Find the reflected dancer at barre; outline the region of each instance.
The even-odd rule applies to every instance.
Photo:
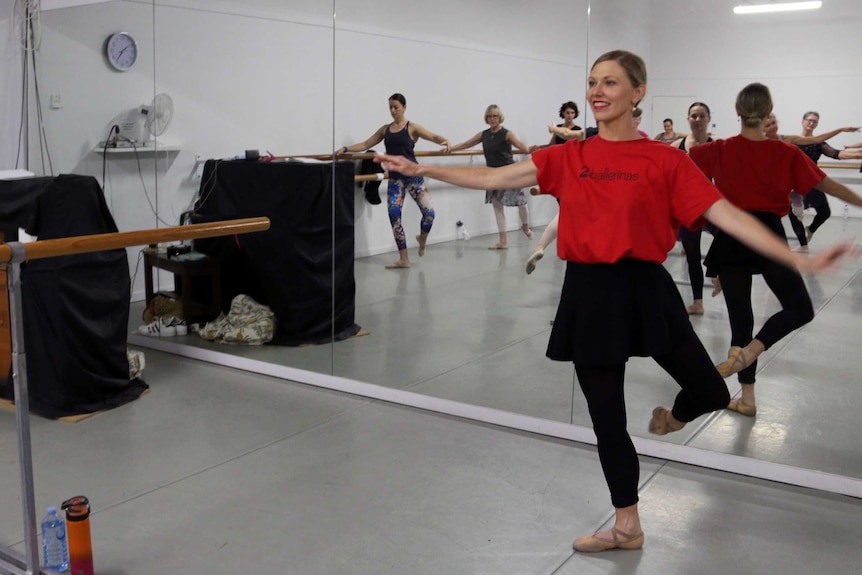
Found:
[[[841,132],[854,132],[859,131],[859,127],[850,127],[838,129],[823,135],[822,142],[808,142],[803,139],[814,138],[814,129],[819,125],[820,115],[815,111],[809,111],[804,114],[802,121],[802,132],[796,141],[789,141],[799,147],[816,165],[822,154],[834,159],[859,159],[862,155],[861,151],[844,150],[838,151],[824,141]],[[804,226],[800,218],[792,210],[788,215],[793,229],[802,249],[806,248],[816,230],[831,217],[831,211],[828,200],[822,190],[815,188],[803,196],[803,208],[812,208],[817,212],[809,226]]]
[[[490,127],[462,143],[452,146],[450,152],[466,149],[481,143],[487,167],[500,167],[514,163],[512,151],[513,146],[526,155],[530,150],[514,133],[503,127],[504,115],[501,109],[496,105],[486,107],[484,120]],[[522,189],[518,188],[486,189],[485,202],[493,205],[500,240],[488,249],[497,250],[508,249],[506,222],[504,206],[518,207],[522,232],[530,239],[534,238],[528,222],[527,199]]]
[[[691,230],[681,224],[678,238],[685,254],[693,297],[693,303],[686,308],[689,315],[701,315],[705,312],[703,302],[704,275],[701,258],[701,248],[702,228]],[[689,107],[687,119],[690,127],[691,133],[674,141],[670,145],[687,153],[695,146],[712,141],[707,131],[711,115],[710,109],[705,103],[695,102]],[[713,286],[713,298],[720,292],[720,286],[716,278],[712,278]]]
[[[550,145],[558,145],[574,139],[583,139],[587,137],[595,136],[599,131],[595,128],[589,128],[585,130],[573,123],[578,114],[576,104],[570,101],[563,104],[560,114],[564,120],[563,124],[549,125],[548,129],[552,136]],[[528,259],[526,266],[526,274],[531,274],[535,269],[537,264],[544,256],[545,248],[557,239],[559,220],[559,214],[556,214],[545,228],[535,249]],[[535,151],[543,147],[533,146],[530,151]]]
[[[638,511],[639,459],[627,430],[624,388],[626,362],[632,356],[651,357],[681,386],[672,408],[655,407],[648,431],[660,435],[676,431],[698,417],[726,407],[730,398],[725,384],[694,331],[676,285],[662,264],[675,242],[680,221],[694,230],[708,220],[785,267],[813,271],[827,267],[851,248],[842,244],[811,258],[793,252],[756,219],[730,204],[685,154],[669,146],[638,135],[631,114],[646,92],[646,68],[641,58],[627,51],[613,51],[600,56],[589,73],[587,99],[600,128],[598,137],[574,141],[536,151],[529,160],[500,168],[419,166],[405,158],[389,155],[377,158],[388,168],[407,174],[434,178],[458,186],[479,189],[540,186],[542,192],[560,199],[558,255],[567,262],[567,270],[546,356],[554,360],[572,361],[592,419],[600,459],[615,511],[613,528],[575,539],[572,547],[580,552],[641,548],[645,540]]]
[[[691,158],[733,204],[746,211],[768,228],[773,239],[787,245],[781,218],[790,211],[790,191],[819,189],[848,203],[862,206],[862,199],[851,190],[828,177],[798,147],[765,137],[763,123],[772,111],[773,105],[769,89],[761,83],[751,83],[737,95],[736,110],[741,122],[740,134],[730,138],[700,145],[690,151]],[[732,399],[727,408],[749,416],[757,414],[754,388],[757,357],[790,333],[813,319],[814,310],[804,282],[798,271],[755,251],[732,235],[719,229],[705,260],[706,267],[718,273],[727,306],[732,335],[727,359],[716,367],[725,379],[736,373],[742,390],[741,397]],[[760,274],[783,308],[769,318],[753,338],[754,319],[751,300],[752,276]]]
[[[399,256],[399,261],[386,265],[387,269],[410,268],[410,263],[407,248],[405,233],[402,224],[402,211],[405,195],[409,194],[414,200],[421,211],[420,234],[415,237],[419,245],[418,253],[420,257],[424,255],[428,236],[434,222],[435,214],[423,177],[409,176],[395,172],[389,172],[389,177],[387,202],[389,217]],[[405,118],[406,100],[402,94],[396,93],[389,98],[389,111],[394,121],[384,125],[365,141],[340,148],[335,154],[337,158],[345,153],[366,150],[383,141],[387,153],[402,155],[415,160],[414,143],[421,138],[443,145],[445,150],[449,150],[449,141],[445,138],[429,131],[419,124],[410,122]]]

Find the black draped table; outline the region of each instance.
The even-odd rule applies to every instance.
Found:
[[[30,408],[33,412],[52,418],[83,414],[119,406],[138,397],[148,387],[141,379],[130,380],[126,350],[129,310],[130,279],[126,252],[123,248],[103,251],[33,260],[22,265],[21,279],[25,345]],[[17,240],[19,227],[41,240],[118,232],[97,180],[89,176],[61,175],[52,177],[0,181],[0,230],[8,241]],[[0,373],[0,397],[14,399],[10,373]],[[8,334],[8,325],[2,329]]]
[[[231,299],[238,294],[246,294],[271,308],[276,315],[276,333],[272,343],[284,345],[316,344],[342,340],[357,334],[361,328],[354,323],[355,306],[354,251],[354,163],[345,161],[334,163],[264,162],[207,160],[202,175],[200,193],[193,218],[197,222],[264,216],[271,220],[271,229],[260,233],[195,241],[195,250],[225,260],[222,276],[223,310],[227,310]]]

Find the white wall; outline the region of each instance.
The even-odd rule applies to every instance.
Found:
[[[14,26],[13,9],[15,0],[0,0],[0,83],[4,88],[0,94],[0,134],[4,134],[0,141],[0,169],[26,168],[27,150],[26,141],[19,141],[21,122],[22,84],[23,80],[22,47],[18,36],[21,26]],[[26,138],[26,131],[21,139]]]

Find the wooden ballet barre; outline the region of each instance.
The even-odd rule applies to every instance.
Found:
[[[25,244],[26,260],[83,253],[172,241],[240,234],[266,230],[270,228],[270,220],[265,217],[250,218],[136,231],[89,235],[31,242]],[[1,244],[0,249],[0,263],[9,262],[12,258],[12,251],[8,244]]]
[[[819,163],[816,165],[822,169],[827,168],[849,169],[860,170],[862,164],[858,163],[847,163],[829,162],[824,163]]]
[[[421,151],[415,152],[415,157],[463,156],[471,156],[482,155],[485,153],[480,150],[461,150],[447,153],[440,151]],[[333,160],[334,154],[320,154],[318,155],[301,155],[279,156],[272,156],[260,157],[264,161],[280,161],[292,159],[311,159],[325,161]],[[344,153],[337,159],[350,161],[354,160],[373,159],[378,153],[363,152]],[[523,152],[513,151],[513,155],[524,154]]]

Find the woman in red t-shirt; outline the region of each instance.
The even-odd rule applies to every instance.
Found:
[[[573,361],[580,385],[586,398],[597,439],[598,451],[615,510],[615,525],[609,530],[577,538],[572,547],[581,552],[641,548],[644,539],[637,508],[639,471],[637,453],[627,432],[623,387],[626,362],[630,356],[651,356],[681,387],[672,407],[655,407],[648,431],[661,435],[677,430],[702,415],[728,406],[728,390],[692,327],[682,299],[669,273],[661,265],[676,241],[679,224],[696,229],[708,220],[787,267],[797,266],[809,271],[825,267],[850,248],[843,244],[810,259],[794,253],[758,221],[726,201],[683,152],[656,141],[641,138],[632,121],[632,111],[646,94],[646,71],[643,61],[631,52],[615,51],[602,55],[591,69],[586,96],[599,126],[599,137],[572,141],[535,152],[530,160],[499,168],[419,166],[399,156],[379,156],[385,168],[405,174],[429,176],[458,186],[480,189],[538,186],[560,200],[558,255],[567,262],[567,272],[547,352],[551,359]]]
[[[736,109],[742,123],[740,135],[693,148],[690,153],[692,159],[716,185],[730,202],[753,215],[772,231],[778,240],[787,243],[781,219],[790,209],[790,191],[797,190],[804,194],[815,188],[857,206],[862,205],[862,198],[846,187],[829,178],[797,147],[765,135],[763,123],[772,112],[772,99],[768,88],[758,82],[745,87],[737,96]],[[724,291],[732,333],[728,359],[716,367],[724,378],[737,373],[743,394],[729,403],[727,408],[752,417],[756,412],[754,388],[757,357],[789,333],[813,319],[814,310],[804,282],[798,272],[762,256],[726,233],[718,232],[705,260],[706,267],[717,272]],[[770,317],[752,340],[754,323],[751,299],[752,277],[760,273],[782,305],[782,309]]]

